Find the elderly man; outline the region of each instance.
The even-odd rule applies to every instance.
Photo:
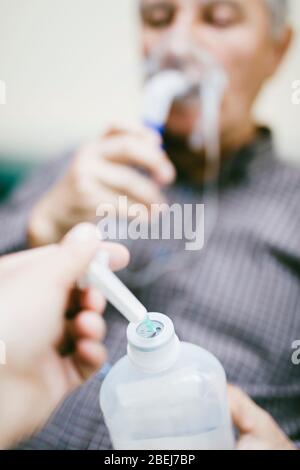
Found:
[[[141,0],[143,50],[147,56],[164,41],[167,33],[174,33],[177,41],[189,39],[211,53],[223,67],[230,79],[222,107],[220,129],[222,156],[219,201],[219,216],[209,242],[202,251],[194,252],[185,264],[184,258],[178,258],[179,269],[165,270],[170,255],[178,256],[183,244],[172,240],[166,244],[140,240],[130,244],[133,265],[138,275],[124,273],[124,278],[150,311],[160,311],[172,317],[180,337],[206,348],[218,357],[224,366],[229,380],[247,392],[256,404],[241,392],[231,391],[233,419],[241,434],[238,448],[292,449],[300,440],[300,368],[292,363],[292,343],[300,337],[299,309],[300,299],[299,281],[300,271],[299,212],[300,172],[276,161],[270,131],[256,127],[251,110],[256,97],[267,79],[275,73],[290,43],[292,33],[286,22],[286,2],[282,0]],[[3,216],[3,250],[44,245],[58,241],[69,228],[78,222],[95,218],[96,207],[101,203],[117,204],[118,195],[127,195],[130,202],[142,202],[146,207],[163,200],[166,193],[170,201],[194,202],[200,199],[202,189],[201,155],[192,152],[187,144],[187,137],[195,124],[195,111],[184,102],[173,107],[164,136],[164,151],[158,137],[146,129],[112,128],[98,140],[83,147],[75,155],[55,164],[15,195]],[[78,449],[108,449],[111,443],[98,406],[98,395],[104,371],[65,401],[42,432],[26,444],[25,448]],[[109,361],[113,363],[125,354],[126,346],[125,321],[112,309],[107,312]],[[162,273],[147,280],[143,279],[143,269],[152,262],[161,263]],[[11,207],[15,210],[14,221],[10,217]]]

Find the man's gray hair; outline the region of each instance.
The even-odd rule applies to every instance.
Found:
[[[266,0],[269,9],[272,17],[272,28],[274,36],[278,38],[284,29],[286,25],[288,17],[289,4],[289,0]]]

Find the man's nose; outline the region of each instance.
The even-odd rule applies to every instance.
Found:
[[[191,45],[198,46],[196,47],[203,46],[205,49],[205,34],[201,35],[201,25],[195,14],[195,10],[193,9],[187,4],[177,15],[171,27],[168,31],[164,41],[165,49],[168,52],[169,56],[180,59],[185,57]]]
[[[186,45],[194,41],[194,19],[192,14],[188,10],[185,12],[181,12],[177,17],[169,31],[167,41],[167,46],[169,53],[176,56],[181,55],[184,51]]]

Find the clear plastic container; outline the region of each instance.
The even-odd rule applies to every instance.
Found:
[[[155,326],[155,331],[150,332],[144,324],[130,324],[127,331],[128,341],[128,354],[115,365],[105,379],[100,392],[100,404],[115,450],[209,450],[213,449],[228,450],[233,449],[234,441],[227,399],[227,392],[225,372],[218,360],[210,353],[192,344],[180,342],[175,333],[172,321],[163,314],[151,313],[149,317]]]

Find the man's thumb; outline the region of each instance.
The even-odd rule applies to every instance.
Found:
[[[237,427],[240,432],[245,433],[251,432],[255,423],[255,419],[257,411],[257,407],[255,403],[240,389],[229,384],[228,389],[228,393],[230,408],[233,424]]]
[[[102,243],[99,238],[99,234],[94,225],[86,223],[75,226],[66,236],[65,236],[60,246],[60,252],[61,260],[58,261],[61,268],[61,272],[66,275],[66,281],[72,283],[76,282],[79,278],[85,274],[91,261],[100,249],[101,249]]]

